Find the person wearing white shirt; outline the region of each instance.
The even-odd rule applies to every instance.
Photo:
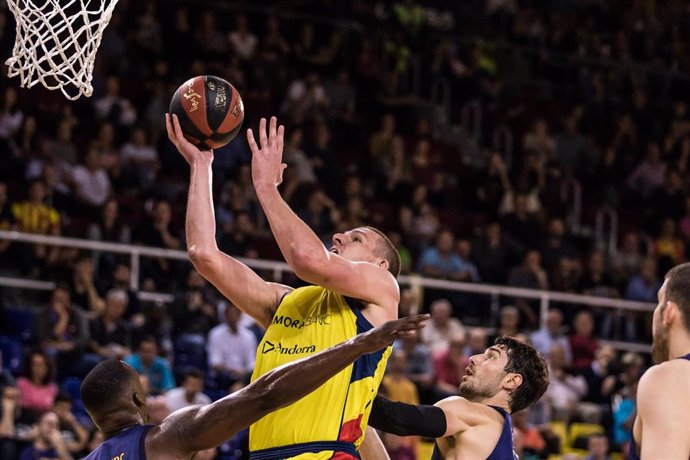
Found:
[[[84,160],[84,164],[81,164],[74,168],[73,173],[74,190],[77,198],[84,203],[90,206],[99,207],[105,204],[111,192],[111,186],[109,178],[105,170],[102,166],[102,157],[100,152],[94,147],[90,147]]]
[[[222,387],[228,387],[235,382],[248,379],[253,369],[256,354],[257,342],[253,333],[245,327],[240,326],[241,311],[233,303],[228,303],[225,309],[225,323],[214,327],[209,334],[207,344],[209,367],[213,370],[216,381]]]
[[[430,349],[432,354],[444,351],[448,349],[450,338],[458,336],[465,336],[465,329],[461,322],[456,318],[451,318],[452,306],[448,300],[444,299],[440,299],[433,302],[430,307],[431,318],[427,325],[421,332],[423,341]]]
[[[545,326],[536,331],[531,334],[530,339],[531,344],[548,360],[550,359],[550,352],[554,345],[560,345],[564,350],[566,358],[566,365],[570,365],[572,361],[572,353],[569,339],[563,332],[563,315],[560,310],[553,308],[548,311],[547,319]]]
[[[211,400],[207,395],[202,392],[204,385],[204,376],[202,372],[198,370],[191,370],[185,376],[181,387],[174,388],[165,393],[167,405],[171,412],[174,412],[185,407],[196,405],[201,405],[210,404]]]

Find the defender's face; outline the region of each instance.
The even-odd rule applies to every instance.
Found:
[[[506,376],[505,368],[508,362],[507,350],[499,346],[492,346],[483,353],[472,356],[463,376],[459,387],[461,395],[471,401],[475,401],[494,396],[501,390],[503,378]]]
[[[333,236],[332,241],[333,245],[330,252],[340,255],[342,257],[352,261],[361,261],[375,263],[379,259],[375,256],[375,252],[380,236],[371,230],[364,228],[357,228],[343,233],[338,233]]]
[[[666,291],[668,280],[665,280],[657,295],[658,299],[658,303],[653,313],[653,320],[652,331],[653,335],[652,356],[656,363],[661,363],[669,359],[669,352],[668,325],[665,325],[662,317],[664,309],[667,308]]]

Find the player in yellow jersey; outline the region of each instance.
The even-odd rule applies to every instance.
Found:
[[[258,197],[283,256],[298,276],[314,286],[293,289],[284,285],[266,282],[245,265],[219,250],[216,243],[211,169],[213,151],[200,151],[183,137],[177,118],[166,118],[169,137],[189,164],[191,171],[186,221],[186,233],[189,255],[196,269],[230,300],[268,330],[258,348],[253,380],[278,366],[320,351],[397,317],[400,294],[396,278],[400,268],[400,256],[391,241],[377,229],[365,227],[334,235],[332,249],[328,251],[313,231],[291,210],[278,191],[286,165],[282,162],[284,130],[273,116],[267,131],[265,118],[260,121],[258,146],[251,129],[246,132],[252,153],[252,179]],[[359,359],[305,398],[260,420],[250,428],[250,447],[253,459],[293,458],[308,459],[349,459],[358,457],[357,450],[363,440],[369,414],[390,353],[390,347],[381,352]]]

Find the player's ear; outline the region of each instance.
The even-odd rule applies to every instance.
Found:
[[[507,391],[512,392],[516,390],[522,383],[523,379],[522,375],[515,373],[508,373],[504,380],[503,386]]]
[[[678,317],[679,311],[678,305],[672,301],[667,301],[665,308],[661,311],[662,316],[662,320],[664,324],[668,324],[669,325],[673,323],[676,319]]]
[[[144,409],[147,405],[147,404],[145,399],[142,400],[141,396],[137,393],[139,392],[134,391],[132,397],[133,402],[137,407],[142,408],[142,406]]]
[[[390,265],[389,261],[384,259],[380,259],[377,265],[386,270],[387,272],[389,269]]]

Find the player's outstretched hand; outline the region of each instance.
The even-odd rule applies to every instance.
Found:
[[[190,165],[197,159],[206,159],[212,161],[213,159],[213,151],[211,150],[202,151],[187,140],[184,135],[180,126],[178,118],[175,114],[171,115],[166,113],[165,118],[168,137],[170,141],[174,144],[180,153]]]
[[[260,148],[256,143],[252,129],[247,129],[247,138],[252,154],[252,177],[255,189],[259,189],[262,186],[278,186],[282,181],[283,172],[287,165],[282,162],[282,157],[284,142],[284,125],[277,126],[277,118],[271,116],[268,134],[266,128],[266,118],[260,119],[259,134]]]
[[[365,353],[373,353],[389,345],[395,340],[410,335],[414,334],[425,325],[430,316],[427,314],[421,314],[387,322],[382,325],[355,337],[354,341],[359,341]]]

